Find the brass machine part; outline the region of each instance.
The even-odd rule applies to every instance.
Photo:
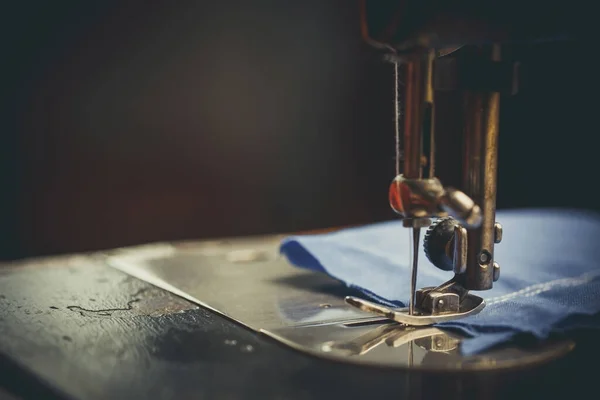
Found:
[[[423,54],[418,54],[405,58],[403,67],[405,71],[403,127],[403,142],[404,146],[403,175],[408,179],[421,179],[423,175],[423,136],[433,137],[434,133],[431,125],[433,104],[432,69],[434,51]],[[432,156],[427,159],[430,178],[433,178],[434,170],[431,166]]]
[[[438,91],[455,91],[462,100],[462,142],[463,146],[462,163],[462,190],[481,208],[482,218],[480,226],[466,226],[466,239],[461,237],[461,245],[467,252],[462,264],[466,261],[466,268],[454,268],[456,275],[455,280],[467,290],[487,290],[493,288],[493,282],[499,279],[500,267],[494,259],[494,245],[500,242],[502,238],[501,225],[495,221],[497,178],[497,167],[500,101],[501,93],[512,94],[516,92],[518,64],[501,61],[499,45],[465,47],[449,56],[442,57],[437,60],[435,86]],[[456,232],[459,236],[465,232]]]
[[[410,54],[403,65],[405,70],[404,125],[403,133],[404,155],[402,176],[396,177],[390,188],[390,205],[409,222],[404,224],[415,229],[427,224],[429,218],[451,216],[458,220],[467,230],[467,238],[454,241],[466,250],[466,258],[462,253],[459,261],[461,268],[455,268],[457,283],[469,290],[487,290],[492,288],[495,276],[499,276],[499,265],[494,261],[495,227],[497,157],[500,92],[483,88],[461,87],[460,69],[467,69],[473,65],[493,66],[500,59],[499,46],[489,46],[491,55],[485,54],[485,50],[479,50],[475,55],[468,53],[467,62],[453,63],[444,62],[439,64],[430,62],[433,52]],[[463,192],[452,188],[445,188],[435,176],[423,180],[423,135],[435,136],[433,129],[429,132],[423,127],[432,127],[433,123],[426,120],[435,116],[424,111],[428,108],[433,109],[434,91],[428,86],[437,84],[428,75],[428,68],[440,67],[436,74],[440,76],[440,90],[461,90],[463,100],[463,124],[464,128],[462,161],[463,165]],[[433,164],[431,157],[436,153],[434,149],[430,154],[427,164]],[[437,123],[438,134],[443,132],[443,124]],[[444,57],[455,57],[459,51]]]
[[[466,91],[464,95],[464,147],[463,186],[467,195],[482,208],[482,222],[480,227],[467,230],[467,264],[465,272],[458,278],[465,288],[473,290],[484,290],[491,289],[493,285],[494,269],[499,269],[498,263],[494,264],[495,222],[497,179],[497,166],[500,96],[500,92]],[[500,48],[496,44],[492,49],[491,61],[500,61]]]

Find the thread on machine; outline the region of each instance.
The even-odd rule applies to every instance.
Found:
[[[396,176],[400,174],[401,152],[400,129],[401,110],[400,105],[399,87],[400,83],[399,74],[399,65],[397,61],[394,64],[394,107],[395,137],[395,158]]]

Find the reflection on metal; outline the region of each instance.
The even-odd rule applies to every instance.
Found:
[[[527,348],[507,347],[472,356],[465,356],[461,354],[459,345],[463,337],[453,332],[446,332],[434,327],[408,327],[395,323],[372,325],[361,325],[349,327],[343,324],[337,323],[262,331],[267,335],[299,351],[341,362],[347,362],[385,367],[416,368],[428,370],[484,370],[519,367],[541,363],[558,357],[565,354],[573,348],[573,342],[562,342],[546,343],[535,348]]]
[[[509,347],[475,356],[465,357],[459,352],[462,336],[432,327],[409,327],[390,320],[390,315],[377,316],[347,304],[344,299],[350,290],[342,284],[324,275],[291,267],[277,252],[281,236],[233,239],[226,241],[167,243],[114,250],[103,254],[109,265],[207,308],[302,352],[332,360],[388,367],[403,367],[433,369],[480,369],[501,368],[540,362],[562,355],[574,347],[571,342],[549,343],[534,349]],[[372,304],[356,297],[361,304]],[[444,313],[432,317],[444,318]]]
[[[106,260],[110,265],[127,273],[229,317],[255,330],[343,321],[366,320],[383,320],[381,317],[370,315],[345,304],[344,297],[347,288],[342,284],[322,274],[291,267],[277,251],[281,237],[270,237],[205,244],[201,242],[196,246],[188,242],[181,246],[177,244],[161,244],[113,251]],[[255,261],[250,257],[241,257],[255,253],[262,255]]]

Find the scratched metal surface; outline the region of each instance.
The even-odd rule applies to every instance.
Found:
[[[278,251],[281,239],[279,235],[231,238],[226,241],[206,241],[152,244],[119,249],[110,252],[106,260],[107,264],[135,277],[179,295],[195,303],[216,311],[257,331],[323,323],[376,320],[382,318],[362,311],[347,304],[344,300],[345,295],[352,294],[345,285],[323,274],[292,267]]]
[[[436,374],[407,373],[403,370],[389,371],[331,363],[299,354],[190,303],[104,265],[98,260],[82,256],[49,260],[35,260],[0,268],[0,386],[5,393],[20,399],[65,399],[208,398],[227,399],[250,398],[273,399],[390,398],[499,398],[564,398],[593,384],[593,369],[585,366],[597,356],[596,346],[584,347],[559,362],[533,370],[496,373]]]

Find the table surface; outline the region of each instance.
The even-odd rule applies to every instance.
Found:
[[[600,354],[590,334],[578,334],[576,350],[561,359],[532,369],[469,373],[429,373],[401,370],[388,370],[340,364],[300,354],[187,301],[106,266],[101,259],[82,255],[17,262],[0,267],[0,398],[37,399],[115,399],[154,398],[161,399],[212,398],[225,399],[254,398],[269,399],[376,398],[384,396],[398,398],[430,398],[443,395],[444,399],[462,398],[562,398],[589,392],[594,383],[592,366]]]

